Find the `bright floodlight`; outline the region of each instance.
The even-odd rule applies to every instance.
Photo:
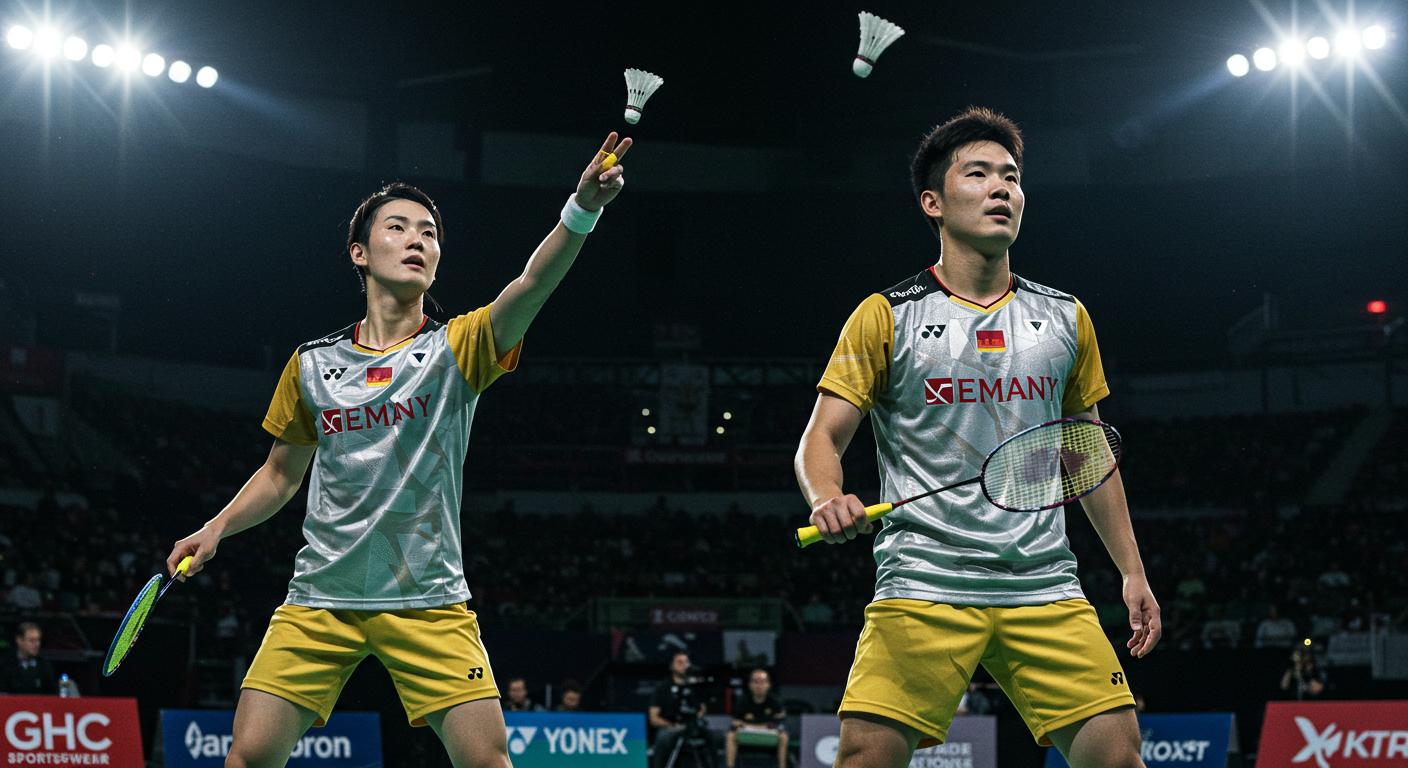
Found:
[[[1282,43],[1280,50],[1280,59],[1288,65],[1295,65],[1299,64],[1304,60],[1306,52],[1304,46],[1300,41],[1292,39]]]
[[[125,46],[117,49],[115,61],[118,67],[125,70],[133,70],[137,68],[141,62],[141,53],[132,47]]]
[[[154,77],[161,74],[165,69],[165,61],[163,57],[154,53],[150,53],[144,58],[142,64],[142,70],[146,75]]]
[[[1360,36],[1351,30],[1344,30],[1337,34],[1334,41],[1336,50],[1339,54],[1347,56],[1355,54],[1360,50]]]
[[[191,69],[190,65],[183,61],[178,60],[172,63],[168,70],[168,74],[171,80],[178,83],[183,83],[187,81],[191,74]]]
[[[105,44],[99,44],[93,48],[91,59],[94,65],[101,67],[106,67],[111,65],[115,59],[115,53],[113,48]]]
[[[7,35],[7,40],[10,46],[17,49],[27,49],[31,44],[33,40],[33,33],[28,28],[17,25],[9,29]]]
[[[1327,57],[1330,51],[1330,44],[1325,38],[1317,36],[1308,40],[1305,47],[1308,54],[1315,59],[1323,59]]]
[[[1253,56],[1253,61],[1256,67],[1262,71],[1269,71],[1275,68],[1277,64],[1277,58],[1275,53],[1272,49],[1263,47],[1257,50]]]
[[[1241,77],[1247,74],[1249,70],[1249,63],[1247,58],[1241,54],[1235,54],[1227,60],[1227,68],[1233,76]]]
[[[75,36],[67,39],[64,44],[63,49],[64,56],[73,61],[79,61],[86,57],[88,49],[87,42],[80,38]]]
[[[212,87],[216,82],[218,78],[218,72],[212,67],[206,66],[197,71],[196,80],[201,87],[208,88]]]
[[[1363,30],[1362,37],[1362,41],[1364,46],[1369,49],[1378,49],[1384,46],[1386,42],[1386,31],[1381,25],[1372,25]]]
[[[40,30],[34,36],[33,42],[35,52],[42,56],[49,57],[57,54],[61,49],[61,41],[58,33],[52,30]]]

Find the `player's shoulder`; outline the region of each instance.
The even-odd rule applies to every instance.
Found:
[[[912,277],[883,291],[880,295],[884,297],[892,308],[908,302],[917,301],[923,298],[940,287],[937,279],[934,275],[932,269],[927,268]]]
[[[297,354],[301,356],[305,353],[324,348],[333,347],[344,342],[350,344],[354,342],[357,323],[353,323],[345,328],[315,340],[304,343],[298,347]]]
[[[1022,278],[1014,273],[1012,277],[1014,291],[1024,291],[1031,294],[1048,299],[1076,304],[1078,300],[1072,295]]]

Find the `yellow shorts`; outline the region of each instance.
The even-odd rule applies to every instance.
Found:
[[[358,664],[369,655],[375,655],[390,673],[412,726],[424,726],[426,714],[469,701],[499,696],[480,636],[475,614],[461,604],[421,610],[413,609],[386,611],[326,610],[286,604],[276,609],[264,639],[241,686],[273,694],[318,713],[314,726],[324,726],[342,689]]]
[[[901,599],[872,602],[865,610],[865,624],[840,709],[841,716],[858,711],[878,715],[904,723],[935,739],[921,740],[921,746],[942,743],[961,699],[979,662],[989,671],[1014,704],[1041,746],[1050,746],[1049,732],[1096,714],[1134,702],[1117,655],[1101,629],[1095,610],[1084,600],[1068,600],[1037,606],[979,608]]]

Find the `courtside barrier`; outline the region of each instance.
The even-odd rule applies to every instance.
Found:
[[[1226,768],[1229,764],[1229,755],[1239,751],[1234,713],[1199,713],[1195,714],[1145,714],[1138,717],[1141,734],[1141,757],[1147,768]],[[1047,753],[1046,768],[1068,768],[1066,761],[1053,746]]]
[[[910,768],[996,768],[996,717],[991,715],[955,716],[944,744],[917,750],[911,759]],[[831,768],[836,757],[841,721],[835,714],[803,714],[802,722],[801,768]]]
[[[221,768],[231,746],[234,714],[233,710],[161,710],[153,757],[156,764],[165,768]],[[309,728],[292,753],[287,765],[325,768],[383,768],[379,713],[334,711],[325,726]]]
[[[0,763],[7,766],[35,765],[106,766],[110,768],[145,768],[135,699],[98,697],[68,698],[44,696],[0,696],[0,721],[3,725],[5,754]]]
[[[1408,701],[1345,701],[1341,702],[1268,702],[1257,754],[1256,768],[1387,768],[1408,766]]]
[[[504,712],[510,757],[515,768],[645,768],[647,761],[646,725],[644,714],[553,713],[549,712]]]

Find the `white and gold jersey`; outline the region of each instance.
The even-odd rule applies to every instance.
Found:
[[[846,399],[871,416],[877,443],[883,500],[893,502],[978,475],[986,457],[1003,440],[1031,426],[1084,411],[1108,394],[1093,328],[1084,307],[1073,297],[1013,276],[1007,294],[985,307],[951,293],[931,269],[863,302],[849,320],[817,390]],[[976,606],[1031,605],[1082,597],[1074,557],[1067,545],[1062,507],[1037,513],[1011,513],[989,503],[975,483],[903,506],[886,516],[873,544],[877,568],[876,599],[902,598]]]
[[[275,437],[299,445],[316,446],[303,533],[308,544],[299,551],[286,603],[314,608],[383,610],[431,608],[462,602],[470,598],[462,563],[460,512],[463,471],[471,422],[479,394],[500,375],[516,367],[520,345],[501,357],[496,354],[487,306],[443,324],[426,318],[417,333],[387,350],[374,350],[358,343],[358,324],[300,347],[285,368],[263,426]]]

